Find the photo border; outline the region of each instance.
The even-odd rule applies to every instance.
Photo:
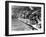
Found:
[[[45,3],[41,3],[35,2],[27,2],[15,1],[5,1],[5,36],[13,36],[24,35],[29,35],[40,34],[45,34]],[[44,22],[44,32],[40,33],[32,33],[20,34],[15,34],[9,35],[9,3],[22,3],[26,4],[24,3],[31,4],[40,4],[44,5],[44,20],[43,18]]]

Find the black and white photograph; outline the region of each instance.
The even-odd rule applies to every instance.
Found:
[[[12,6],[12,13],[11,18],[12,16],[11,21],[12,19],[11,24],[11,29],[14,31],[26,31],[33,30],[37,30],[41,29],[41,7],[36,7],[24,6]]]
[[[14,2],[9,2],[8,4],[9,8],[8,6],[8,11],[9,15],[8,13],[9,20],[8,23],[9,21],[8,29],[9,35],[16,34],[26,34],[31,33],[29,34],[35,33],[33,34],[38,33],[44,33],[44,2],[43,4],[39,4],[35,3],[36,4],[32,3],[22,3],[18,2],[20,3],[16,2],[18,3]]]

